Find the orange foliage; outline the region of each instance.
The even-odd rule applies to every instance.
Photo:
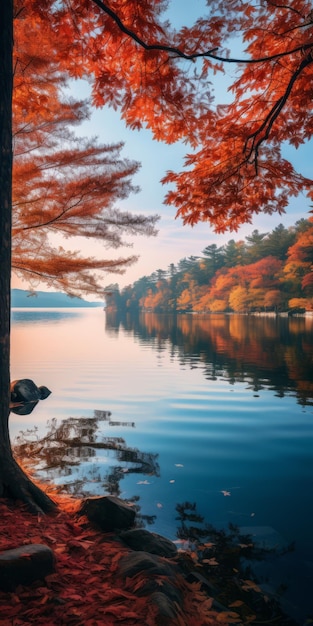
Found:
[[[246,265],[238,265],[233,268],[224,268],[216,272],[211,284],[208,288],[206,293],[202,296],[194,310],[226,311],[229,308],[235,311],[244,311],[256,309],[261,309],[265,306],[276,306],[278,302],[264,304],[267,292],[279,287],[282,268],[282,261],[273,257],[266,257],[255,263]],[[269,296],[266,301],[269,302]]]
[[[265,293],[264,296],[264,306],[267,308],[278,307],[281,305],[283,298],[282,299],[282,294],[279,289],[271,289]]]
[[[232,289],[229,295],[229,303],[232,310],[236,312],[240,312],[247,311],[250,305],[250,298],[249,293],[247,288],[240,285],[238,285]]]
[[[232,103],[217,107],[212,124],[212,109],[199,113],[199,140],[200,148],[186,159],[186,171],[176,174],[170,171],[163,181],[174,185],[174,189],[167,194],[167,202],[175,206],[184,223],[194,224],[200,221],[209,221],[217,232],[236,229],[244,222],[251,222],[253,214],[283,212],[288,204],[290,196],[296,196],[303,190],[312,198],[312,181],[298,173],[290,162],[281,156],[281,143],[286,142],[297,147],[312,137],[313,127],[312,118],[308,113],[308,103],[313,100],[312,77],[313,71],[312,38],[313,23],[310,3],[304,0],[285,3],[274,3],[268,2],[251,5],[240,0],[230,1],[218,0],[208,5],[209,16],[203,25],[198,23],[198,32],[211,34],[211,25],[217,14],[221,16],[219,28],[220,34],[226,43],[232,44],[226,37],[239,33],[237,40],[238,44],[241,36],[246,47],[243,53],[230,54],[231,58],[248,59],[237,67],[238,73],[230,88],[233,98]],[[218,60],[223,56],[219,49]]]
[[[289,307],[292,309],[300,309],[308,311],[313,311],[313,299],[311,298],[293,298],[289,300]]]
[[[310,218],[309,221],[312,225],[301,234],[294,245],[289,250],[287,263],[285,268],[285,272],[288,278],[294,279],[298,276],[302,276],[302,287],[307,295],[313,295],[313,218]]]
[[[229,367],[227,377],[238,376],[242,381],[243,363],[248,366],[247,377],[252,376],[256,369],[268,371],[269,381],[274,372],[273,385],[275,385],[275,371],[281,371],[286,368],[290,373],[291,387],[295,387],[300,396],[307,397],[306,395],[313,385],[310,378],[310,365],[312,361],[311,337],[313,328],[313,316],[298,318],[287,317],[286,321],[291,337],[293,333],[301,338],[301,350],[298,349],[300,343],[295,340],[283,347],[279,341],[280,333],[275,318],[266,316],[221,315],[217,314],[203,315],[187,315],[182,314],[177,317],[177,327],[182,337],[182,343],[187,342],[191,353],[196,353],[205,346],[209,356],[201,356],[204,363],[210,363],[215,355],[219,355],[220,362],[224,363],[224,354],[232,363]],[[165,342],[171,338],[172,320],[167,316],[160,316],[152,314],[143,314],[140,318],[143,325],[143,332],[157,337]],[[176,350],[174,342],[171,350]]]
[[[119,623],[121,619],[127,619],[129,624],[149,623],[153,614],[153,606],[148,611],[143,599],[136,598],[134,594],[125,591],[118,578],[117,568],[119,558],[128,551],[108,535],[104,535],[85,525],[83,518],[79,521],[74,519],[64,511],[55,516],[42,516],[35,517],[21,508],[12,509],[2,502],[0,533],[1,550],[11,549],[21,545],[32,543],[46,544],[53,550],[57,560],[56,573],[47,576],[45,580],[33,584],[29,587],[19,586],[14,593],[0,592],[1,607],[5,622],[0,616],[0,624],[34,622],[49,626],[68,623],[84,626],[105,622],[109,626]],[[118,613],[113,615],[118,605]]]
[[[192,297],[192,293],[191,289],[188,288],[183,290],[181,294],[177,300],[177,309],[186,311],[187,310],[191,310],[192,308],[193,301]]]
[[[13,125],[14,135],[13,208],[13,270],[27,280],[33,277],[70,293],[93,292],[102,294],[98,271],[123,273],[126,267],[138,259],[135,255],[98,260],[56,246],[50,235],[61,234],[66,238],[82,236],[95,239],[112,248],[116,249],[124,245],[123,234],[156,234],[154,227],[156,216],[149,217],[122,212],[115,204],[137,190],[132,184],[131,179],[138,169],[139,164],[121,157],[122,142],[112,145],[99,144],[96,138],[91,140],[79,137],[74,129],[89,117],[89,109],[86,103],[65,96],[69,76],[65,61],[61,58],[70,42],[65,30],[61,38],[49,13],[38,9],[35,2],[25,2],[15,21]]]
[[[222,312],[226,310],[227,310],[228,304],[229,303],[225,300],[221,299],[215,299],[210,305],[209,310],[213,312]]]
[[[269,289],[279,284],[279,279],[282,268],[282,261],[272,256],[268,256],[253,264],[247,265],[245,269],[247,274],[247,279],[251,288],[261,287],[265,289]]]
[[[169,171],[162,181],[173,185],[167,196],[167,202],[175,206],[184,223],[194,224],[199,221],[210,221],[217,232],[236,229],[244,222],[251,222],[254,213],[283,213],[291,196],[304,192],[313,197],[312,180],[301,175],[281,154],[281,143],[289,143],[296,147],[313,137],[313,119],[308,113],[313,94],[312,79],[313,68],[312,39],[313,22],[310,0],[293,0],[285,5],[267,2],[253,5],[239,0],[216,0],[208,4],[205,17],[198,19],[193,26],[175,30],[162,17],[168,3],[164,0],[115,0],[111,2],[73,0],[70,11],[67,3],[54,0],[16,0],[17,9],[23,4],[20,20],[26,15],[29,22],[28,30],[37,33],[32,45],[46,36],[51,39],[52,61],[56,71],[66,72],[75,77],[88,77],[92,83],[93,103],[97,106],[109,105],[119,110],[127,125],[134,129],[149,128],[155,138],[169,143],[182,139],[194,149],[186,158],[186,169],[177,174]],[[215,106],[211,79],[215,72],[223,72],[230,62],[236,70],[230,90],[233,99],[230,103]],[[46,106],[50,94],[46,90],[39,98],[38,106]],[[237,54],[226,49],[232,46],[246,48]]]

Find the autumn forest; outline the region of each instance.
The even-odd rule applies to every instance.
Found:
[[[293,227],[285,228],[282,223],[271,232],[265,234],[255,230],[243,241],[229,240],[226,245],[219,247],[215,244],[209,245],[202,251],[201,255],[182,259],[177,265],[171,264],[167,270],[158,269],[152,275],[142,277],[131,286],[125,287],[120,291],[117,285],[110,285],[105,290],[106,306],[108,311],[190,312],[274,312],[289,311],[294,312],[313,311],[313,277],[311,269],[313,258],[313,218],[307,220],[301,219]]]

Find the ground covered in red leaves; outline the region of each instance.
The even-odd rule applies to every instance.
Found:
[[[0,591],[0,625],[17,626],[31,624],[42,626],[112,626],[120,625],[139,626],[213,626],[227,622],[225,614],[218,615],[211,609],[212,599],[202,594],[197,583],[189,584],[181,578],[178,582],[183,592],[184,605],[178,608],[178,617],[169,621],[158,616],[156,607],[148,598],[137,593],[141,583],[137,578],[123,580],[119,574],[118,561],[130,551],[112,535],[103,533],[91,527],[85,518],[79,518],[75,512],[75,505],[65,498],[59,497],[59,512],[55,515],[31,515],[22,507],[0,499],[0,551],[16,548],[31,543],[48,545],[54,552],[56,559],[55,572],[39,582],[35,582],[28,586],[20,586],[12,592]],[[158,581],[161,589],[162,580]]]

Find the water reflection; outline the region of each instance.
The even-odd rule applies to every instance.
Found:
[[[154,348],[160,352],[169,348],[172,358],[178,358],[182,365],[187,365],[191,368],[201,367],[207,380],[226,379],[231,384],[238,382],[247,382],[250,388],[257,393],[266,388],[274,391],[280,398],[289,393],[295,394],[300,404],[313,405],[313,371],[312,348],[313,317],[297,317],[222,315],[158,315],[151,313],[143,313],[138,316],[129,315],[122,317],[108,313],[106,317],[106,332],[118,333],[119,328],[134,336],[142,344],[152,344]]]
[[[47,422],[48,432],[43,438],[38,438],[36,427],[21,432],[15,440],[14,449],[15,455],[24,463],[26,458],[31,466],[32,470],[39,479],[61,486],[62,490],[72,495],[83,496],[98,494],[102,492],[118,496],[121,492],[120,482],[125,476],[133,473],[154,476],[159,476],[158,454],[142,452],[136,448],[128,447],[123,437],[109,436],[105,434],[105,427],[124,426],[135,428],[134,422],[127,422],[111,421],[111,412],[95,410],[93,417],[82,417],[78,418],[70,417],[59,424],[55,418]]]
[[[272,564],[282,559],[286,561],[293,552],[294,547],[280,545],[275,534],[276,545],[264,544],[243,529],[229,523],[228,529],[216,528],[207,522],[197,509],[197,504],[186,501],[176,506],[178,524],[177,535],[180,546],[190,554],[189,565],[191,571],[189,575],[190,582],[196,582],[221,607],[228,607],[221,622],[241,624],[276,624],[276,626],[295,626],[305,619],[305,611],[299,611],[292,606],[284,594],[285,589],[281,578],[276,589],[268,585],[268,577],[263,577],[268,563]],[[255,576],[258,568],[259,575]],[[289,566],[294,564],[290,561]]]

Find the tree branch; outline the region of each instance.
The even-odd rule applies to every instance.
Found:
[[[111,9],[101,0],[90,0],[107,14],[117,24],[121,31],[127,35],[146,50],[158,50],[172,53],[184,59],[191,60],[198,58],[208,57],[214,60],[227,63],[248,64],[254,64],[269,61],[288,56],[297,52],[306,50],[312,48],[312,43],[302,45],[287,51],[264,57],[249,59],[244,59],[228,57],[224,57],[214,54],[218,48],[216,47],[204,52],[188,54],[176,47],[169,46],[165,44],[148,44],[143,40],[133,31],[126,26],[124,24],[116,13]]]
[[[303,16],[300,11],[292,7],[290,7],[284,4],[281,4],[274,2],[270,0],[266,0],[267,4],[273,6],[273,7],[278,8],[284,9],[292,11],[298,15],[298,16],[303,17]]]
[[[287,86],[284,94],[274,104],[261,125],[256,131],[248,136],[245,142],[243,150],[244,156],[242,161],[236,169],[237,171],[246,163],[254,164],[257,174],[258,162],[258,156],[260,145],[267,140],[273,125],[288,100],[294,84],[301,73],[307,66],[313,62],[312,43],[303,44],[289,50],[264,57],[243,59],[230,57],[228,58],[215,54],[217,47],[207,51],[189,54],[183,52],[180,48],[174,47],[164,44],[148,44],[133,31],[126,26],[115,12],[111,9],[101,0],[91,0],[95,4],[109,16],[118,26],[120,30],[146,50],[157,50],[169,52],[188,60],[192,60],[202,57],[208,57],[214,60],[225,63],[248,64],[255,64],[273,61],[299,52],[303,53],[309,49],[309,52],[298,68],[293,74]],[[281,9],[291,9],[298,15],[303,17],[299,11],[283,4],[277,4],[271,0],[267,0],[268,4]],[[313,11],[308,16],[304,26],[308,25],[313,23]]]
[[[86,194],[82,194],[80,198],[75,202],[66,208],[63,208],[60,213],[56,215],[52,218],[44,222],[39,223],[30,225],[28,226],[24,226],[18,230],[22,231],[33,230],[48,227],[62,219],[65,215],[81,203],[87,193]]]
[[[253,133],[248,136],[245,142],[243,152],[246,153],[246,161],[251,163],[254,162],[257,173],[258,152],[261,144],[268,139],[270,132],[275,121],[281,112],[289,97],[294,84],[304,69],[313,62],[312,52],[304,59],[303,59],[297,70],[293,73],[284,93],[275,103],[267,115],[259,128]],[[249,148],[249,143],[251,144]]]
[[[200,53],[187,54],[178,48],[170,46],[163,44],[148,44],[141,39],[135,32],[126,27],[116,13],[100,0],[92,0],[95,4],[107,14],[118,26],[122,32],[123,32],[135,41],[142,47],[146,50],[158,50],[173,53],[182,58],[190,60],[197,58],[206,56],[210,56],[217,48],[216,47],[206,52]]]

